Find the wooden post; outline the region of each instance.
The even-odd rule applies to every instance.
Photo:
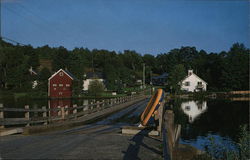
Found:
[[[34,111],[34,117],[38,117],[38,113],[39,112],[35,111]],[[39,109],[38,108],[36,103],[33,107],[35,110]]]
[[[166,132],[166,144],[168,148],[168,151],[167,151],[171,159],[172,159],[172,156],[175,143],[174,138],[175,140],[174,131],[175,133],[174,128],[174,114],[172,110],[167,110],[165,113],[164,118],[165,126],[164,126],[166,130],[167,134]]]
[[[163,118],[163,111],[165,103],[165,100],[163,100],[160,105],[158,109],[158,113],[159,123],[159,127],[158,125],[157,129],[159,132],[160,134],[162,132]]]
[[[74,119],[77,119],[77,105],[75,103],[73,106],[73,115]],[[83,109],[84,109],[84,108],[83,107]]]
[[[29,111],[26,111],[25,113],[25,117],[28,121],[30,118],[30,116]],[[29,110],[27,109],[29,109],[29,105],[25,105],[25,109]],[[30,126],[29,121],[26,125],[26,126]]]
[[[61,111],[62,119],[65,119],[65,110],[64,105],[62,108],[61,106]]]
[[[61,116],[61,106],[57,106],[58,110],[59,109],[57,113],[58,116]]]
[[[110,102],[110,106],[112,106],[113,100],[114,99],[110,99],[109,102]]]
[[[4,112],[1,110],[0,111],[0,119],[4,119]],[[0,107],[0,109],[4,109],[3,108],[3,104],[1,102]],[[4,124],[2,125],[0,125],[0,128],[4,128]]]
[[[75,103],[73,106],[73,114],[76,114],[77,112],[77,108],[76,110],[77,106]]]
[[[47,116],[46,106],[44,106],[42,107],[43,113],[43,118],[46,118]],[[44,123],[44,125],[47,125],[47,119]]]
[[[92,110],[94,107],[93,103],[95,102],[91,101],[90,105],[91,103],[90,109]]]
[[[89,110],[88,109],[89,100],[84,100],[83,103],[83,111]]]
[[[96,107],[99,108],[100,106],[99,101],[96,101]]]

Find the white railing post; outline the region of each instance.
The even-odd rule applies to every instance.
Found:
[[[25,114],[25,119],[27,119],[29,121],[30,117],[29,111],[26,111]],[[25,109],[28,110],[29,110],[29,105],[25,105]],[[29,122],[26,124],[26,126],[30,126]]]
[[[58,110],[57,111],[57,115],[60,116],[61,116],[61,106],[57,106]]]
[[[0,119],[4,119],[4,111],[0,110]],[[0,104],[0,109],[3,109],[3,104]],[[2,125],[0,125],[0,128],[4,128],[4,124]]]
[[[46,120],[44,123],[44,125],[47,125],[47,121],[46,117],[47,119],[47,113],[46,106],[44,106],[42,107],[43,113],[43,118],[46,119]]]
[[[65,119],[65,107],[63,107],[65,106],[61,107],[61,111],[62,119]]]

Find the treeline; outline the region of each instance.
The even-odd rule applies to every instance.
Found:
[[[34,48],[31,46],[26,46],[14,45],[1,41],[0,44],[0,85],[1,89],[14,90],[27,90],[31,89],[31,85],[34,80],[38,80],[38,89],[46,90],[47,80],[49,76],[60,68],[67,69],[79,79],[81,84],[85,73],[93,71],[103,73],[106,83],[106,87],[110,90],[119,90],[125,86],[134,86],[137,79],[142,79],[143,63],[146,65],[146,83],[150,84],[150,77],[161,74],[165,72],[169,73],[168,86],[176,87],[178,81],[185,76],[188,69],[193,69],[195,73],[207,82],[209,90],[214,91],[245,90],[249,90],[249,56],[250,50],[242,44],[234,43],[228,52],[223,51],[219,53],[208,53],[203,50],[198,51],[195,47],[182,47],[179,49],[174,49],[166,53],[154,56],[150,54],[141,55],[135,51],[127,50],[121,53],[113,51],[82,48],[76,48],[70,51],[63,47],[53,48],[47,45],[42,47]],[[41,60],[47,60],[52,65],[45,67],[40,64]],[[33,76],[28,72],[31,66],[38,74],[38,76]]]

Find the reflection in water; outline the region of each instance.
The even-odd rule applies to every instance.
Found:
[[[189,122],[190,123],[194,122],[194,121],[196,118],[207,110],[207,102],[205,101],[190,101],[186,102],[183,102],[181,105],[181,107],[185,114],[188,116]]]
[[[63,99],[65,100],[59,99],[51,99],[53,100],[49,100],[48,107],[49,105],[49,109],[55,109],[64,107],[65,108],[71,108],[72,106],[71,99]],[[60,116],[61,114],[59,110],[59,112],[55,110],[51,110],[49,113],[49,116],[51,117]],[[70,111],[69,114],[72,113],[72,110],[68,110]],[[68,114],[67,112],[66,116]]]
[[[175,113],[175,122],[182,125],[181,138],[181,143],[189,144],[199,148],[199,149],[203,150],[204,145],[209,139],[209,137],[218,137],[214,140],[223,141],[223,143],[227,142],[226,147],[232,146],[232,142],[238,142],[239,130],[240,126],[247,124],[249,128],[249,102],[245,101],[241,101],[217,100],[210,100],[199,102],[193,100],[191,101],[183,101],[179,99],[175,99],[168,105],[173,105],[173,109]]]

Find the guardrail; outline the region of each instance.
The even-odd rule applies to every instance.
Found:
[[[163,138],[163,154],[164,160],[172,160],[173,158],[173,154],[176,144],[178,144],[178,141],[180,137],[181,129],[181,125],[179,124],[175,124],[174,121],[174,114],[172,110],[166,110],[164,116],[163,133],[162,132]]]
[[[115,107],[116,105],[131,101],[144,97],[144,95],[140,94],[139,95],[135,95],[120,97],[98,101],[94,102],[96,103],[91,102],[91,104],[84,105],[80,106],[74,105],[71,107],[62,107],[58,106],[57,108],[46,108],[46,106],[41,107],[43,108],[37,109],[33,109],[28,106],[30,105],[25,105],[24,108],[10,108],[4,107],[1,103],[0,106],[0,128],[3,128],[4,126],[11,125],[25,125],[27,126],[35,124],[42,124],[44,125],[58,121],[70,120],[71,119],[76,119],[85,115],[100,111],[106,109],[106,108]],[[4,116],[4,112],[22,112],[24,113],[24,117],[18,118],[5,118]],[[33,117],[29,114],[33,112],[36,113],[41,113],[39,117]],[[57,112],[57,116],[49,116],[48,112],[53,112]]]

